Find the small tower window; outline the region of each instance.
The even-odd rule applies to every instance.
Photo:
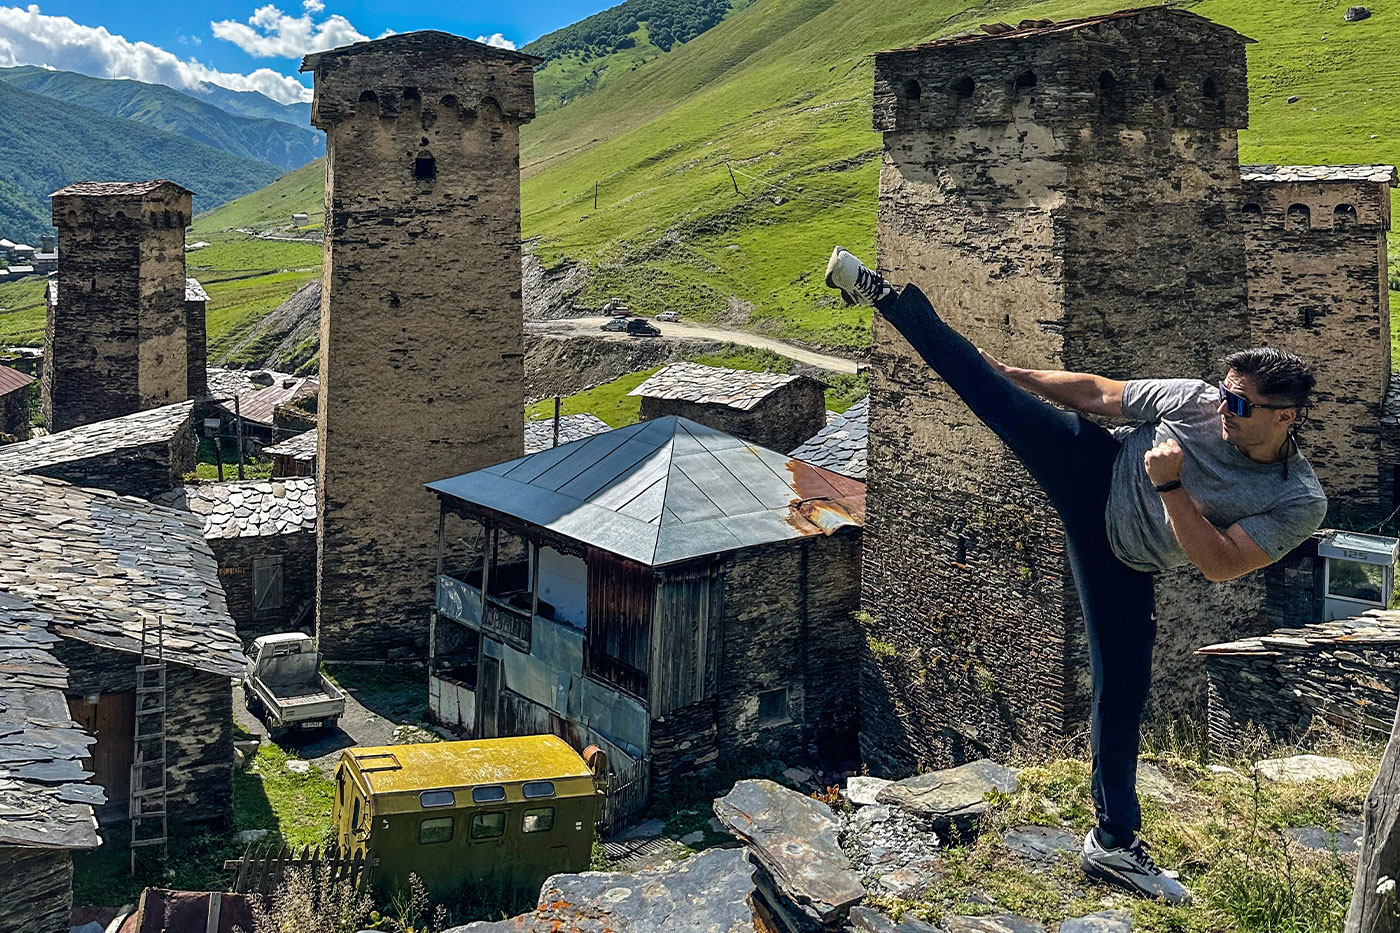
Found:
[[[428,154],[423,154],[415,158],[413,168],[413,178],[429,180],[435,178],[436,172],[435,158]]]
[[[1242,213],[1245,219],[1251,221],[1258,221],[1262,216],[1262,211],[1259,204],[1251,203],[1243,204]]]
[[[904,96],[907,101],[918,101],[921,96],[921,87],[918,81],[913,79],[908,79],[904,85]]]
[[[357,115],[364,114],[378,117],[379,113],[379,104],[377,96],[372,90],[365,90],[359,95],[356,111]]]
[[[1122,118],[1125,108],[1125,100],[1124,89],[1112,71],[1104,70],[1099,74],[1099,98],[1101,115],[1109,119],[1117,120]]]
[[[1155,97],[1160,98],[1165,97],[1169,91],[1168,85],[1164,75],[1158,74],[1155,78],[1153,84],[1153,93]]]
[[[964,76],[956,81],[952,86],[952,89],[957,98],[964,100],[969,99],[973,96],[976,86],[974,80],[969,76]]]
[[[1334,211],[1334,229],[1341,230],[1345,230],[1357,224],[1357,214],[1354,206],[1347,204],[1339,204]]]
[[[1015,81],[1014,86],[1015,90],[1019,93],[1024,93],[1037,86],[1039,80],[1033,71],[1027,71],[1018,76]]]
[[[1209,76],[1204,79],[1202,87],[1202,92],[1205,98],[1212,100],[1217,100],[1221,97],[1217,81],[1214,76]]]
[[[1286,212],[1285,230],[1309,230],[1311,226],[1310,219],[1310,209],[1304,204],[1292,204]]]

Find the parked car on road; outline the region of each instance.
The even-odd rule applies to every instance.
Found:
[[[614,318],[601,325],[602,331],[619,332],[627,331],[629,321],[625,318]]]
[[[243,683],[246,704],[251,712],[263,719],[272,735],[292,729],[333,728],[344,711],[346,703],[345,695],[320,672],[321,654],[315,650],[313,638],[303,633],[294,632],[267,635],[257,638],[249,649]]]
[[[626,321],[626,333],[630,336],[661,336],[660,330],[652,323],[643,319],[638,318]]]
[[[678,322],[680,318],[679,312],[675,311],[665,311],[656,315],[655,320],[659,322]]]

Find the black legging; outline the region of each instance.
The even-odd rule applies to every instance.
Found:
[[[1070,562],[1086,625],[1093,687],[1092,710],[1093,794],[1100,827],[1110,845],[1127,844],[1140,827],[1140,812],[1135,789],[1140,723],[1149,687],[1155,626],[1153,576],[1131,569],[1114,556],[1106,532],[1105,511],[1115,459],[1121,445],[1107,430],[1079,414],[1060,410],[1020,388],[990,366],[968,341],[943,322],[917,287],[910,285],[876,303],[878,310],[991,430],[1013,451],[1047,495],[1065,527]]]

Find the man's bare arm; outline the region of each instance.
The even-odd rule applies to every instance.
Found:
[[[1161,494],[1172,530],[1184,553],[1209,581],[1219,582],[1235,578],[1269,565],[1274,561],[1237,523],[1222,531],[1205,518],[1200,509],[1185,487],[1179,486]],[[1150,480],[1157,486],[1179,480],[1184,455],[1178,443],[1171,438],[1153,447],[1144,457],[1144,466]]]
[[[1008,366],[979,349],[982,356],[991,366],[1021,388],[1058,405],[1083,413],[1113,417],[1122,417],[1122,393],[1125,382],[1093,374],[1051,370],[1030,370]]]

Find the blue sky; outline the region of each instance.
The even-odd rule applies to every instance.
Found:
[[[436,29],[516,47],[614,4],[617,0],[536,0],[526,3],[493,3],[377,2],[373,0],[239,0],[104,2],[97,0],[53,0],[20,6],[0,1],[0,66],[24,64],[44,65],[108,78],[132,78],[188,88],[203,80],[242,90],[258,90],[285,102],[307,96],[297,86],[296,69],[302,54],[392,32]]]

